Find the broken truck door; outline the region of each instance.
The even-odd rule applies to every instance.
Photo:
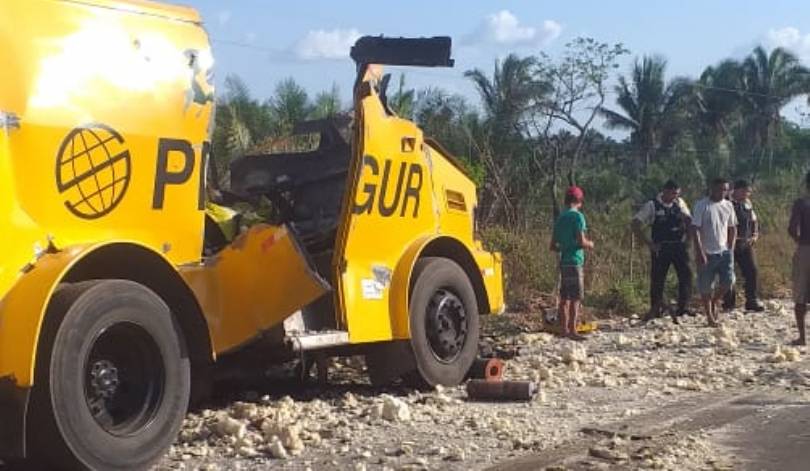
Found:
[[[428,163],[422,148],[423,139],[421,131],[412,123],[392,115],[386,110],[373,86],[368,86],[369,93],[360,101],[362,121],[354,154],[356,174],[348,216],[345,220],[343,253],[336,254],[342,262],[342,270],[338,274],[340,299],[345,322],[353,342],[373,342],[407,337],[406,333],[398,332],[390,313],[390,287],[393,273],[403,253],[419,235],[431,232],[435,227],[435,220]],[[365,75],[371,85],[373,72]]]

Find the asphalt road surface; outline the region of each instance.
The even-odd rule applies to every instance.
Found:
[[[720,397],[708,395],[682,402],[621,423],[596,426],[583,429],[585,438],[543,453],[500,464],[490,469],[500,471],[515,471],[549,469],[553,470],[562,469],[571,470],[598,469],[625,470],[638,469],[638,464],[630,460],[615,460],[605,457],[594,456],[592,447],[609,435],[627,438],[628,447],[637,449],[667,445],[686,436],[699,433],[706,437],[714,449],[723,454],[727,459],[716,464],[710,459],[704,469],[725,469],[759,471],[810,471],[810,401],[796,399],[785,393],[772,394],[767,392],[749,393],[741,392]],[[633,456],[631,451],[624,456]]]

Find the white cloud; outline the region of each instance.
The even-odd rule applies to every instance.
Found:
[[[562,25],[552,20],[546,20],[538,27],[521,24],[520,20],[508,10],[502,10],[486,17],[480,25],[462,41],[467,45],[484,45],[541,47],[547,45],[558,37],[562,30]]]
[[[348,58],[351,48],[354,44],[362,35],[357,29],[314,30],[309,32],[300,40],[294,45],[292,51],[298,59],[309,61],[320,60],[339,60]]]
[[[798,28],[792,27],[785,27],[778,29],[772,29],[766,34],[765,41],[766,46],[771,48],[780,47],[784,48],[796,54],[806,65],[810,64],[810,33],[803,34]]]
[[[232,12],[229,10],[223,10],[218,13],[217,17],[218,23],[219,21],[220,26],[223,26],[230,22],[230,21],[232,17]]]

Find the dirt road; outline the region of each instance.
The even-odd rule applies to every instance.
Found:
[[[368,385],[360,359],[338,362],[331,371],[329,386],[301,388],[296,382],[267,376],[264,381],[232,389],[233,394],[201,412],[189,415],[177,443],[157,468],[162,470],[303,469],[380,470],[435,469],[445,470],[612,469],[718,470],[723,469],[810,470],[810,365],[805,351],[783,346],[793,335],[793,319],[786,303],[770,301],[766,314],[731,313],[720,330],[705,328],[701,318],[689,318],[679,326],[665,319],[640,327],[635,319],[608,321],[582,345],[533,331],[535,317],[511,314],[485,321],[483,349],[516,356],[507,362],[506,377],[540,382],[541,393],[529,403],[485,403],[468,401],[463,387],[422,393],[403,387],[377,389]]]
[[[423,393],[403,388],[375,389],[367,384],[359,361],[336,365],[329,387],[304,389],[277,387],[246,392],[237,400],[189,417],[180,439],[160,469],[459,469],[540,469],[544,466],[589,469],[747,469],[787,469],[806,458],[793,444],[805,439],[801,417],[810,405],[810,368],[803,351],[783,346],[793,333],[792,316],[786,303],[770,302],[766,314],[731,313],[720,330],[705,328],[701,318],[690,318],[678,326],[665,319],[640,327],[631,319],[607,323],[582,346],[543,333],[525,332],[526,317],[512,314],[486,323],[484,344],[497,352],[519,354],[508,362],[507,377],[539,381],[542,392],[532,403],[481,403],[468,401],[462,387]],[[778,434],[785,432],[793,437],[783,446]],[[785,466],[773,467],[776,452]]]

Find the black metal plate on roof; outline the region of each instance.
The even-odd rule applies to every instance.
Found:
[[[403,66],[438,67],[453,67],[454,61],[451,57],[452,39],[447,36],[426,38],[388,38],[380,36],[364,36],[358,40],[352,48],[351,53],[352,60],[361,65],[372,64]]]

